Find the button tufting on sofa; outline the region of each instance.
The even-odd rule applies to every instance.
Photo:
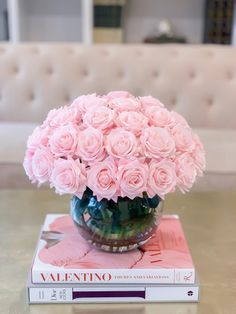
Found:
[[[177,104],[177,98],[176,97],[172,97],[170,103],[171,108],[175,107]]]
[[[205,56],[210,57],[208,58],[213,58],[215,54],[214,53],[212,50],[206,50],[205,52]]]
[[[189,72],[189,76],[191,79],[195,79],[197,75],[196,76],[196,71],[194,70],[190,70]]]
[[[155,72],[154,70],[152,75],[154,78],[158,78],[159,77],[159,73],[156,69]]]
[[[71,55],[76,54],[77,51],[71,47],[67,47],[66,49],[66,53]]]
[[[206,102],[208,107],[212,107],[214,105],[214,101],[213,97],[208,97]]]
[[[88,77],[89,76],[89,72],[88,69],[84,69],[80,72],[82,77]]]
[[[2,47],[0,47],[0,54],[4,54],[6,51],[6,49]]]
[[[228,80],[233,80],[234,76],[233,72],[231,70],[226,72],[226,76]]]
[[[117,72],[117,76],[119,79],[123,79],[125,76],[125,72],[122,70],[118,70]]]
[[[32,106],[32,103],[35,101],[36,97],[34,92],[32,90],[30,93],[29,91],[28,98],[30,106]]]
[[[111,53],[107,50],[109,49],[102,49],[101,51],[101,55],[103,56],[107,56]]]
[[[138,48],[135,52],[136,55],[141,57],[143,54],[141,50],[139,49]]]
[[[36,47],[32,47],[30,50],[32,54],[39,54],[40,52],[38,48]]]
[[[69,103],[71,100],[71,98],[69,94],[65,94],[64,98],[64,102],[67,103]]]
[[[54,71],[52,67],[50,66],[48,66],[45,71],[47,75],[52,76],[54,73]]]
[[[172,49],[170,52],[171,56],[173,57],[177,57],[179,53],[178,52],[176,49]]]
[[[14,75],[18,75],[20,71],[19,66],[16,64],[15,63],[12,67],[12,72]]]

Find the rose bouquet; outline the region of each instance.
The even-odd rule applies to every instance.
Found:
[[[71,205],[71,215],[76,224],[82,230],[81,234],[95,246],[108,251],[124,251],[132,249],[148,240],[154,232],[159,222],[164,197],[167,193],[175,191],[176,187],[183,192],[188,191],[192,186],[197,176],[202,176],[205,166],[205,156],[203,146],[198,136],[193,132],[184,118],[176,112],[167,110],[160,101],[150,96],[136,97],[127,92],[121,92],[115,91],[103,96],[91,95],[81,96],[74,100],[71,105],[51,110],[42,125],[38,126],[28,140],[24,163],[26,173],[32,182],[36,182],[40,185],[48,181],[58,194],[73,194]]]
[[[191,129],[185,119],[176,112],[167,110],[160,101],[150,96],[136,98],[128,92],[111,92],[104,96],[91,95],[81,96],[74,100],[70,106],[65,106],[58,109],[51,110],[42,125],[37,127],[29,138],[27,144],[27,149],[24,161],[24,168],[31,181],[41,184],[48,181],[58,194],[68,193],[76,195],[81,198],[87,186],[99,200],[103,198],[117,200],[118,196],[133,199],[138,196],[142,197],[143,192],[147,193],[150,198],[157,194],[162,198],[177,187],[183,192],[188,191],[192,186],[197,176],[201,176],[205,167],[205,158],[203,146],[199,138]]]

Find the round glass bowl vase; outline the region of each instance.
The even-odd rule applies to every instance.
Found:
[[[93,195],[91,190],[87,189],[83,195],[82,200],[75,196],[72,196],[70,210],[71,216],[81,235],[92,245],[101,250],[112,252],[123,252],[132,250],[144,244],[150,239],[157,228],[162,214],[163,206],[163,200],[157,195],[151,198],[144,194],[143,198],[137,197],[132,200],[126,197],[118,197],[117,203],[112,200],[103,199],[100,201]]]

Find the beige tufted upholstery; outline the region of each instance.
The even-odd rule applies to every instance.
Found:
[[[227,47],[172,45],[162,46],[147,45],[113,46],[88,46],[72,44],[29,44],[17,46],[0,45],[0,119],[4,121],[19,121],[40,122],[50,108],[69,102],[79,94],[96,92],[103,93],[115,89],[127,89],[137,95],[151,95],[159,97],[167,106],[183,114],[193,127],[228,128],[236,128],[236,119],[232,113],[236,106],[236,49]],[[17,110],[17,114],[12,113]]]
[[[221,148],[225,144],[231,157],[236,154],[235,142],[236,138],[236,49],[231,47],[213,46],[167,45],[106,45],[88,46],[76,44],[31,44],[16,45],[0,44],[0,139],[1,143],[0,154],[0,162],[4,167],[5,178],[0,183],[16,184],[13,173],[10,179],[8,175],[15,166],[20,164],[23,155],[25,138],[31,131],[35,123],[41,123],[49,109],[68,103],[80,94],[96,92],[102,94],[112,90],[128,90],[137,95],[152,95],[157,97],[169,107],[184,115],[192,126],[199,129],[206,144],[210,162],[208,169],[210,181],[200,181],[201,186],[208,188],[212,186],[231,187],[236,185],[236,162],[232,159],[228,168],[225,153]],[[217,142],[219,135],[214,129],[220,130],[222,145]],[[11,134],[11,141],[6,141],[6,133]],[[215,174],[219,174],[220,183],[216,183]],[[228,129],[232,132],[228,136],[223,129]],[[216,147],[208,144],[216,142]],[[11,171],[6,170],[9,165]],[[227,174],[227,178],[220,179]]]

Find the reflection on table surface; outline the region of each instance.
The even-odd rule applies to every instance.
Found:
[[[167,314],[192,314],[196,313],[233,314],[236,308],[236,252],[235,248],[236,230],[236,192],[204,193],[189,193],[185,195],[175,194],[169,195],[165,202],[164,213],[174,213],[179,215],[186,235],[201,284],[200,303],[138,304],[87,304],[33,305],[29,306],[26,302],[26,292],[25,287],[26,279],[34,252],[40,227],[43,222],[46,213],[68,213],[69,207],[69,196],[61,197],[48,190],[0,190],[0,233],[1,238],[0,261],[0,313],[15,314],[29,313],[36,314],[40,313],[73,314],[104,314],[108,313],[117,314],[152,314],[156,313]]]

